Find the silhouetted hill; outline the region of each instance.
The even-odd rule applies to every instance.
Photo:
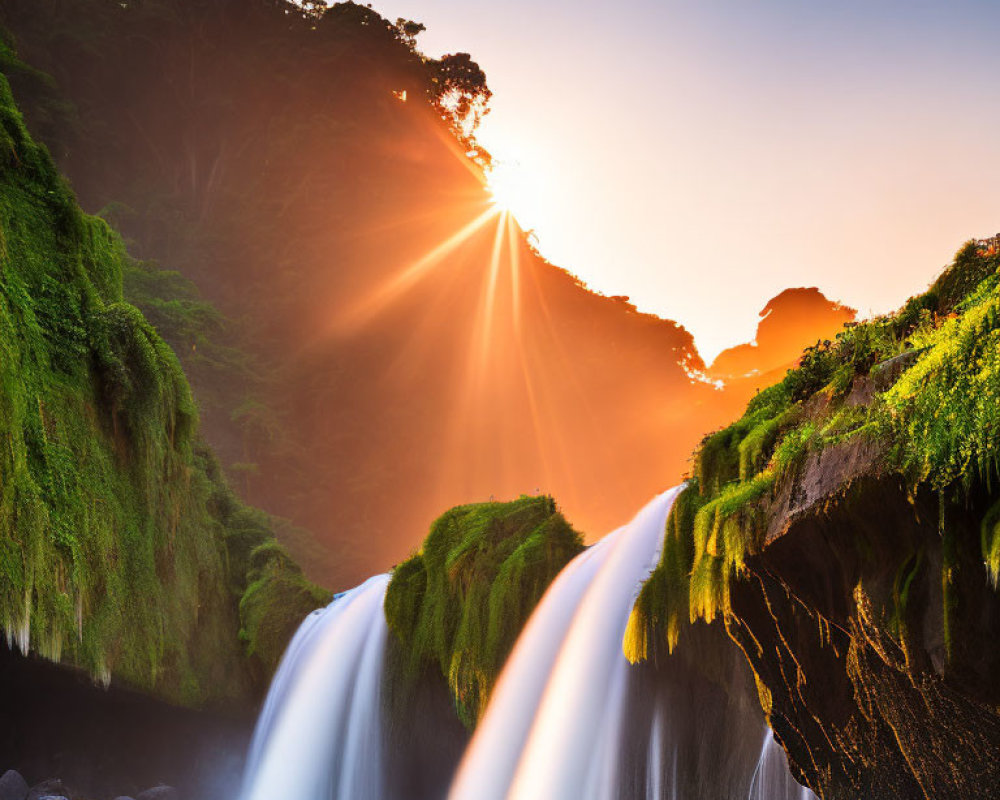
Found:
[[[707,370],[708,374],[714,378],[728,381],[757,373],[766,373],[778,370],[782,372],[796,363],[804,347],[823,339],[832,339],[843,327],[845,323],[852,322],[856,316],[855,310],[827,299],[816,287],[786,289],[767,303],[760,313],[761,319],[753,342],[727,349],[720,353]]]

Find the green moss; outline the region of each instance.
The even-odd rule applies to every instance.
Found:
[[[923,564],[924,553],[922,549],[900,562],[893,584],[893,595],[894,607],[890,627],[902,641],[907,635],[907,613],[912,585],[917,577]]]
[[[0,626],[23,648],[82,667],[101,680],[117,679],[178,702],[197,704],[245,699],[268,670],[289,619],[323,596],[303,582],[291,563],[273,552],[250,556],[272,539],[265,519],[245,510],[224,485],[212,458],[197,441],[198,413],[178,359],[140,312],[122,299],[122,274],[132,268],[119,238],[104,221],[84,215],[46,152],[28,136],[4,78],[0,76],[0,505]],[[249,644],[249,656],[238,635],[242,629]]]
[[[921,333],[915,344],[924,348],[921,357],[884,396],[884,415],[880,421],[897,445],[896,457],[912,484],[925,483],[937,489],[944,489],[958,482],[967,486],[977,479],[987,481],[996,476],[1000,455],[1000,299],[992,286],[990,291],[969,297],[974,302],[960,315],[946,319],[938,327]]]
[[[762,471],[766,466],[782,433],[797,421],[800,411],[799,406],[793,406],[774,415],[764,418],[750,430],[738,445],[740,466],[738,479],[745,481]]]
[[[507,655],[537,602],[556,575],[583,547],[581,537],[559,513],[551,497],[524,497],[511,502],[475,504],[456,507],[436,520],[420,551],[395,569],[386,596],[385,606],[388,625],[401,643],[403,683],[416,682],[428,668],[437,670],[448,679],[461,720],[470,728],[479,720]]]
[[[694,542],[690,534],[697,514],[705,500],[693,479],[676,498],[666,526],[666,534],[659,564],[642,587],[627,627],[624,639],[624,651],[629,660],[634,662],[645,658],[650,649],[650,632],[664,632],[669,652],[676,646],[683,626],[688,622],[690,614],[690,591],[691,566],[694,560]]]
[[[950,526],[944,525],[942,529],[942,558],[941,581],[943,613],[942,628],[946,656],[950,661],[954,652],[954,627],[955,617],[958,607],[958,599],[956,591],[956,574],[958,567],[956,533]]]
[[[269,672],[275,669],[292,634],[308,613],[330,602],[330,594],[306,580],[298,567],[276,541],[268,540],[259,545],[250,555],[249,584],[240,601],[241,637],[247,644],[247,653],[261,660]]]
[[[988,510],[981,523],[981,547],[988,574],[995,588],[1000,577],[1000,499]]]
[[[805,351],[798,365],[780,382],[756,395],[739,421],[705,438],[694,458],[693,479],[670,513],[662,559],[639,594],[624,642],[625,654],[633,661],[646,658],[659,641],[673,649],[684,620],[711,619],[728,611],[729,583],[742,572],[746,556],[761,546],[767,504],[774,489],[791,480],[810,453],[863,436],[880,446],[883,469],[900,473],[913,493],[923,487],[937,491],[942,499],[944,637],[948,651],[952,650],[952,620],[956,611],[955,584],[958,565],[956,535],[944,521],[946,504],[978,492],[992,497],[1000,463],[1000,295],[998,289],[1000,258],[969,242],[927,293],[910,300],[897,314],[849,326],[833,341],[820,342]],[[995,505],[982,520],[981,547],[987,575],[995,586],[1000,569],[1000,510]],[[922,561],[902,556],[895,588],[897,628],[903,622],[911,582]],[[848,405],[849,390],[859,381],[867,381],[874,395],[871,403]],[[908,352],[907,363],[892,360]],[[867,544],[859,541],[859,553],[865,555]]]

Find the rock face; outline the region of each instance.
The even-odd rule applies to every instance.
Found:
[[[778,492],[769,510],[768,545],[748,560],[744,579],[733,582],[727,628],[754,668],[775,735],[788,752],[793,771],[825,799],[954,798],[995,797],[1000,793],[1000,684],[1000,600],[986,579],[976,550],[984,507],[973,497],[966,507],[946,506],[947,526],[955,549],[950,586],[941,580],[945,541],[939,532],[940,507],[934,493],[908,494],[899,478],[879,474],[870,453],[857,446],[810,460],[798,477]],[[944,612],[946,602],[952,606],[949,623]]]
[[[625,641],[626,655],[638,661],[674,644],[688,621],[722,619],[754,670],[761,703],[798,776],[827,800],[1000,797],[1000,644],[1000,491],[1000,256],[974,240],[962,247],[936,282],[894,314],[855,325],[804,352],[797,368],[753,399],[740,419],[705,438],[694,458],[691,481],[670,513],[662,559],[640,592]]]
[[[24,800],[29,790],[29,788],[24,778],[16,770],[7,770],[0,778],[0,800]]]
[[[37,658],[23,657],[0,640],[0,706],[3,723],[0,727],[0,768],[13,767],[26,777],[28,784],[21,784],[13,771],[0,778],[0,800],[25,800],[29,786],[58,775],[72,791],[47,786],[46,793],[90,800],[104,800],[118,796],[138,798],[140,792],[167,779],[180,793],[181,800],[227,800],[236,796],[253,724],[252,712],[236,718],[227,713],[189,710],[165,703],[140,692],[97,686],[84,674]]]

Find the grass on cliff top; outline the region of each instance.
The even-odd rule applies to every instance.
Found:
[[[862,436],[880,444],[884,469],[902,474],[911,490],[931,487],[945,500],[956,499],[977,487],[992,488],[1000,472],[1000,299],[998,288],[999,253],[976,242],[968,242],[928,292],[910,299],[896,314],[848,326],[836,338],[806,349],[797,368],[751,400],[742,418],[704,439],[694,456],[692,476],[669,516],[661,560],[639,594],[622,645],[630,661],[644,660],[661,643],[672,651],[685,624],[727,613],[730,580],[743,570],[745,557],[763,545],[766,506],[783,482],[792,479],[810,453]],[[996,585],[1000,570],[1000,501],[983,519],[981,544],[985,575]],[[867,402],[850,401],[852,390],[866,388],[873,394]],[[947,595],[951,565],[945,559],[942,580]]]
[[[447,677],[462,722],[472,728],[482,714],[504,662],[524,624],[550,583],[567,563],[584,548],[581,537],[562,516],[551,497],[525,497],[506,503],[484,503],[454,507],[434,522],[421,550],[396,568],[387,591],[385,607],[389,627],[398,638],[404,663],[399,666],[404,681],[414,682],[430,667]]]
[[[273,666],[275,627],[291,630],[319,597],[283,557],[270,568],[261,550],[273,541],[266,518],[242,506],[225,485],[214,460],[197,439],[198,412],[176,356],[137,309],[122,300],[122,275],[129,262],[120,239],[102,220],[83,214],[45,149],[31,140],[4,77],[0,74],[0,444],[0,625],[8,638],[51,659],[76,664],[102,680],[118,679],[176,701],[194,705],[245,699]]]

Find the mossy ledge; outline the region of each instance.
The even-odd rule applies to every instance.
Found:
[[[45,149],[31,140],[4,77],[0,77],[0,623],[7,637],[21,648],[83,669],[104,682],[114,680],[188,706],[245,702],[261,689],[298,620],[326,598],[324,592],[309,584],[273,539],[267,517],[242,505],[226,486],[212,454],[198,441],[198,411],[175,355],[137,309],[122,300],[122,273],[130,262],[120,239],[104,221],[83,214]],[[0,43],[0,63],[6,71],[17,61]]]
[[[396,640],[392,668],[394,685],[404,694],[430,670],[436,670],[448,681],[461,721],[471,729],[481,717],[501,668],[525,623],[553,579],[583,547],[582,537],[566,521],[550,497],[523,497],[510,502],[463,505],[450,510],[435,521],[420,551],[395,568],[385,601],[386,617]]]
[[[992,796],[999,792],[1000,696],[995,677],[1000,669],[1000,598],[996,589],[1000,564],[998,462],[1000,455],[1000,258],[996,239],[968,242],[936,282],[894,314],[848,327],[835,339],[806,350],[797,369],[753,399],[739,421],[705,438],[694,457],[692,473],[668,520],[662,559],[640,593],[622,646],[631,661],[666,658],[689,623],[721,618],[754,669],[761,703],[798,776],[824,798]]]

